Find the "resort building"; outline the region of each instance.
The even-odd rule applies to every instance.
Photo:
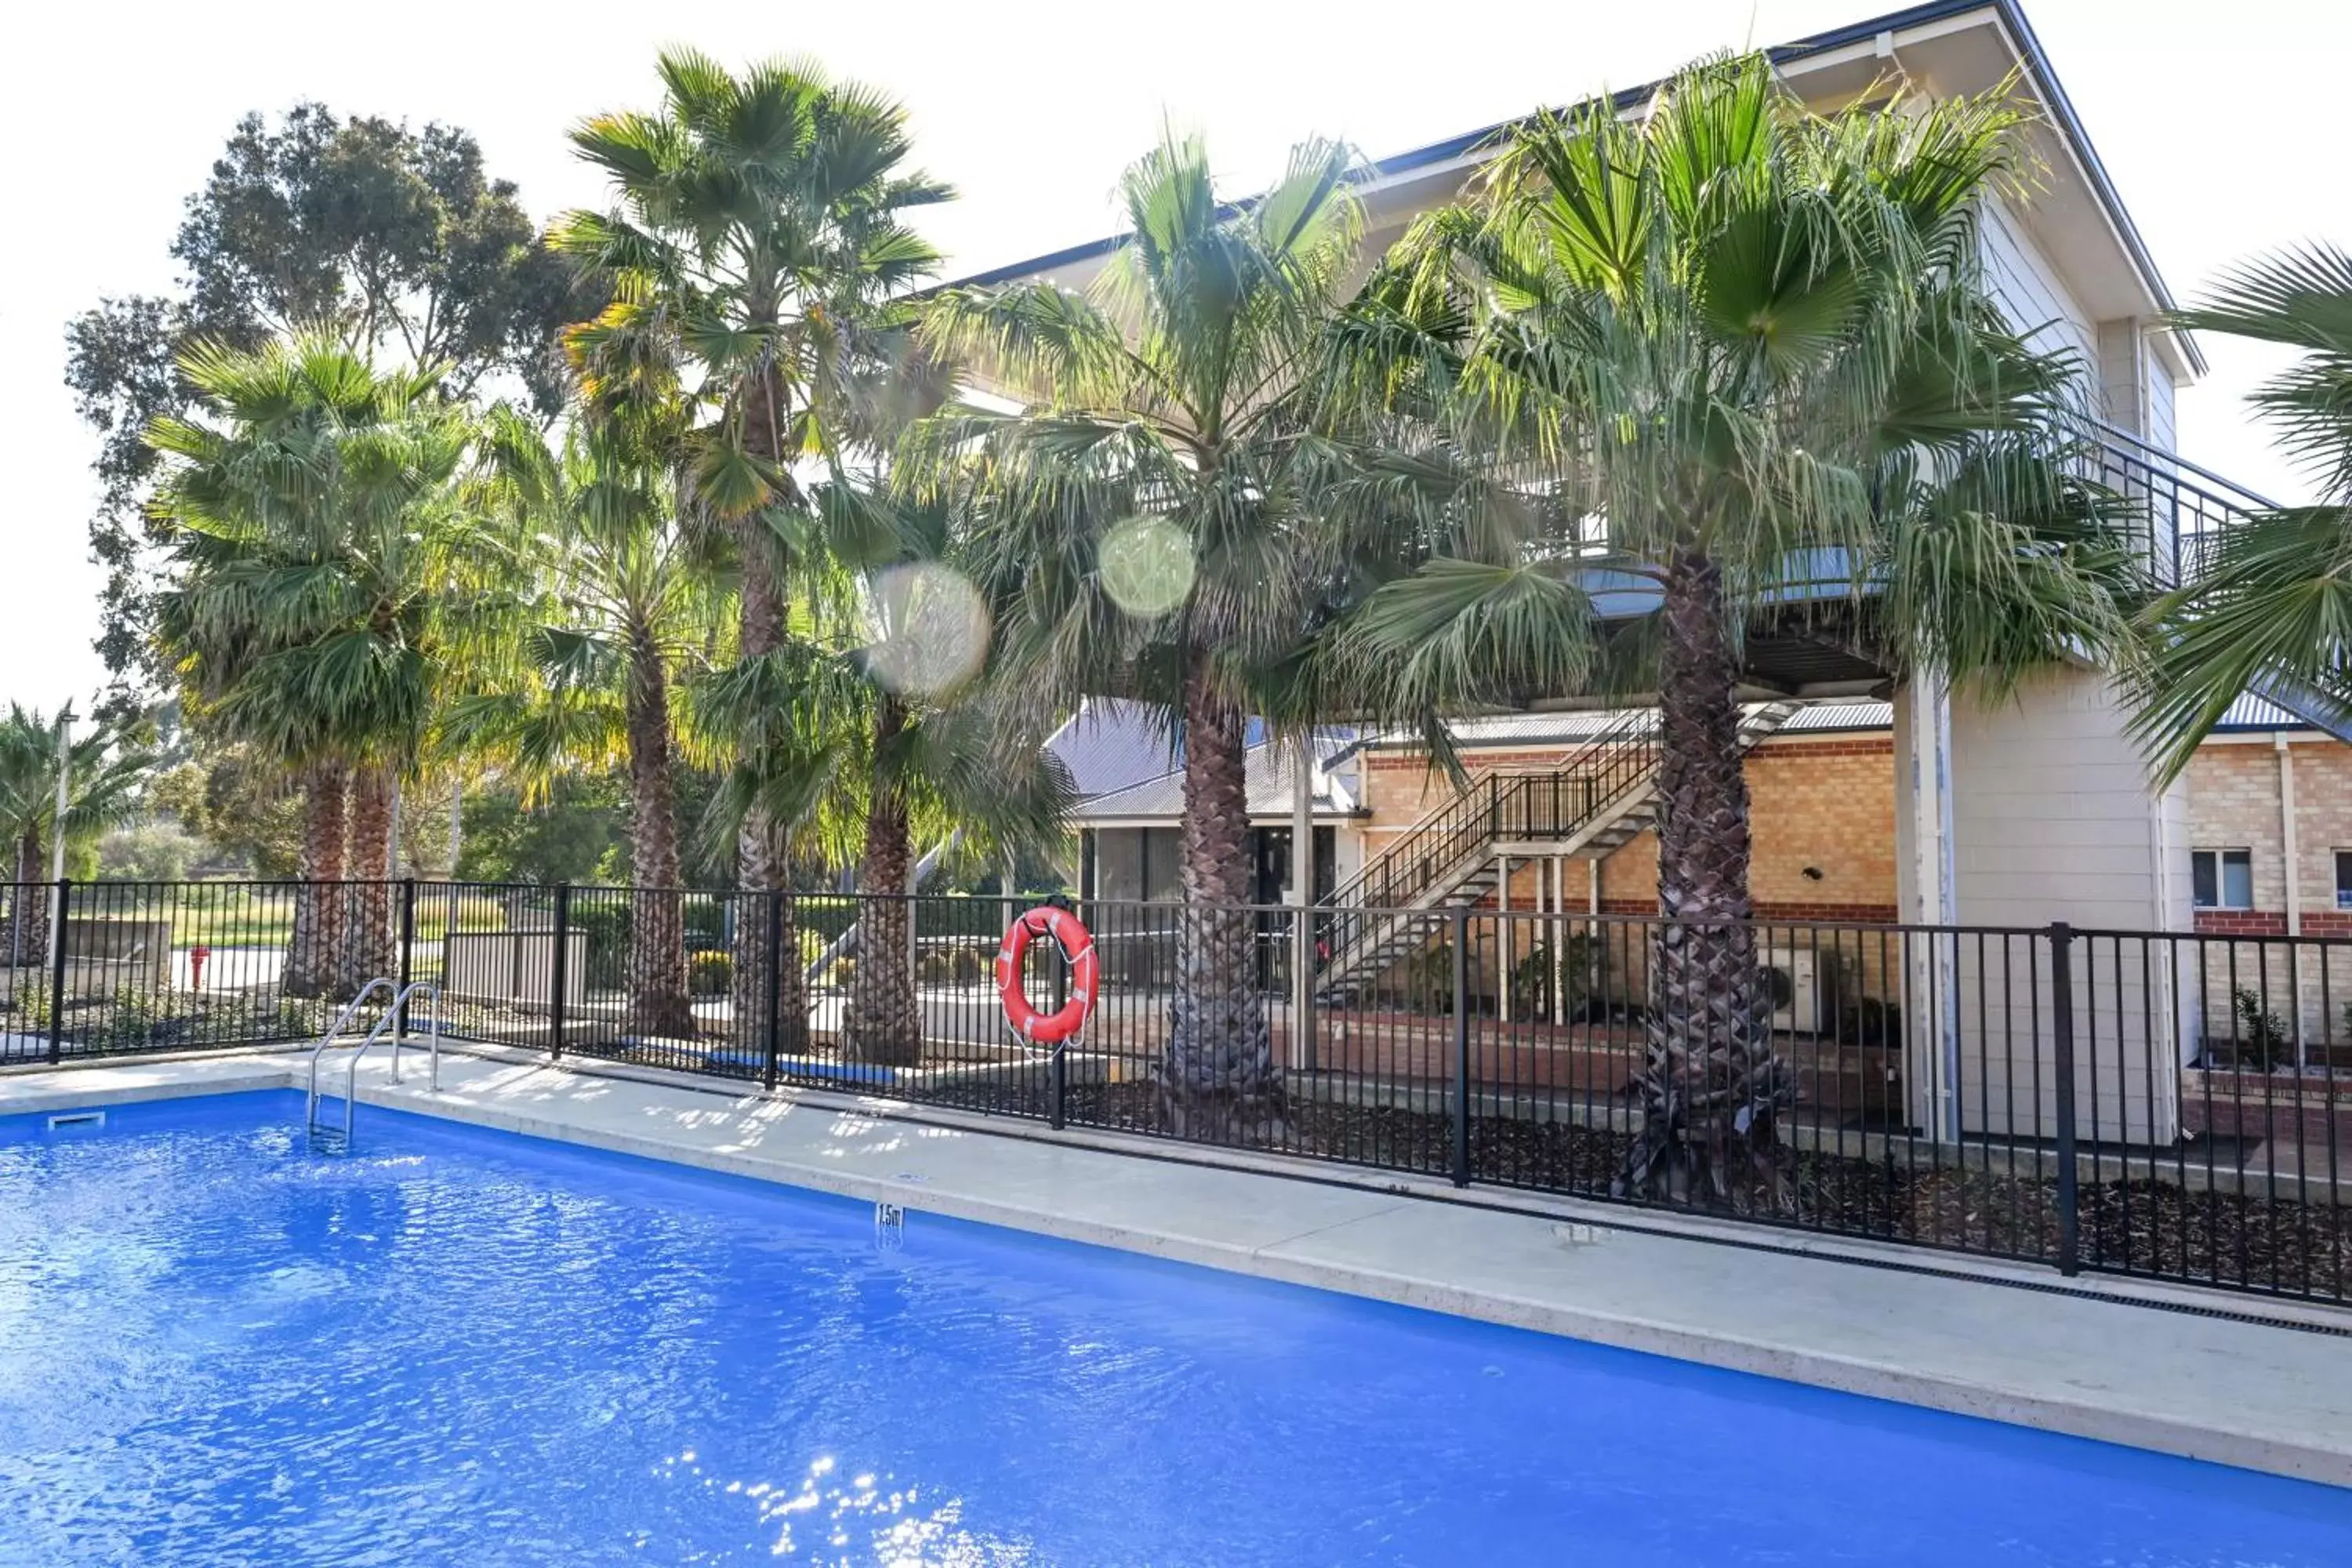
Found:
[[[2004,697],[1904,678],[1855,646],[1769,622],[1750,628],[1743,669],[1760,920],[2019,929],[2061,922],[2100,932],[2284,934],[2345,930],[2352,910],[2352,758],[2340,716],[2285,690],[2250,699],[2181,782],[2153,784],[2112,679],[2095,667],[2056,667]],[[2159,324],[2174,300],[2020,8],[2009,0],[1937,0],[1773,49],[1780,76],[1810,106],[1838,109],[1900,82],[1933,96],[1990,91],[2008,83],[2039,112],[2030,138],[2044,174],[2030,198],[1986,201],[1979,228],[1984,282],[2018,330],[2076,359],[2095,477],[2144,504],[2151,566],[2168,581],[2194,567],[2200,542],[2264,501],[2176,452],[2174,395],[2204,369],[2195,343]],[[1555,710],[1483,716],[1455,731],[1475,783],[1461,797],[1402,738],[1334,735],[1318,742],[1303,799],[1289,749],[1259,745],[1249,771],[1262,896],[1367,908],[1502,908],[1588,914],[1654,912],[1652,731],[1640,711],[1596,715],[1564,697]],[[1910,1057],[1902,1066],[1920,1123],[1950,1122],[1962,1099],[2029,1097],[2038,1121],[2053,1085],[2000,1083],[2005,1034],[2047,1016],[2047,978],[2006,974],[1990,1002],[1981,956],[1957,941],[1914,943],[1863,977],[1874,1003],[1909,1020]],[[1126,764],[1085,791],[1083,890],[1097,898],[1172,899],[1178,793],[1169,745],[1140,716],[1091,704],[1056,744],[1118,751]],[[2103,984],[2120,1058],[2136,1062],[2113,1132],[2160,1142],[2179,1131],[2170,1063],[2190,1064],[2231,1021],[2231,987],[2189,982],[2200,958],[2110,955]],[[1391,244],[1418,215],[1455,197],[1491,154],[1505,123],[1380,161],[1361,188],[1370,248]],[[1373,984],[1418,938],[1393,922],[1355,921],[1325,947],[1326,988]],[[1113,236],[967,280],[1044,279],[1084,290],[1123,242]],[[1287,846],[1301,811],[1316,825],[1309,889],[1292,886]],[[1608,595],[1639,613],[1640,588]]]

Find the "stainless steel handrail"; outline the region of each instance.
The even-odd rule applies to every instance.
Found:
[[[396,989],[391,978],[380,976],[371,980],[345,1008],[311,1052],[306,1110],[306,1134],[318,1132],[319,1068],[321,1054],[334,1043],[341,1031],[379,985],[394,992],[391,1002],[347,1059],[343,1148],[350,1150],[355,1123],[356,1068],[368,1050],[391,1029],[393,1044],[391,1077],[399,1081],[399,1053],[407,1037],[406,1005],[420,992],[431,1005],[428,1018],[429,1089],[437,1093],[440,1032],[439,1008],[440,988],[432,982],[415,981]]]
[[[306,1130],[315,1123],[319,1096],[318,1080],[320,1059],[323,1051],[331,1047],[345,1026],[379,986],[396,993],[394,982],[388,977],[379,976],[370,980],[346,1005],[310,1052],[308,1090],[306,1100]]]
[[[356,1069],[360,1060],[394,1022],[397,1016],[396,1009],[388,1009],[373,1026],[348,1060],[344,1092],[345,1112],[343,1133],[343,1148],[346,1152],[351,1149],[355,1118],[355,1086]],[[315,1131],[315,1115],[310,1127]]]
[[[394,1082],[400,1081],[400,1051],[406,1037],[406,1005],[412,996],[422,992],[431,1004],[428,1016],[429,1068],[428,1088],[438,1093],[438,1054],[441,1037],[439,1016],[440,987],[433,983],[420,980],[412,982],[396,994],[391,1007],[391,1016],[400,1021],[394,1036],[390,1076]]]

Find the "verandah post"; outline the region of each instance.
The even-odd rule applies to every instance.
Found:
[[[54,1066],[61,1061],[66,989],[68,926],[71,879],[60,877],[56,885],[56,896],[50,932],[51,989],[47,1061]]]
[[[555,891],[553,937],[554,945],[551,964],[551,1057],[560,1059],[565,1046],[565,1006],[568,978],[568,933],[571,891],[570,883],[558,884]]]
[[[1451,912],[1453,1007],[1453,1078],[1450,1173],[1454,1186],[1467,1186],[1470,1177],[1469,1117],[1470,1046],[1467,947],[1468,931],[1468,908],[1457,906]]]
[[[2058,1262],[2063,1275],[2072,1276],[2080,1273],[2079,1206],[2075,1106],[2074,989],[2072,976],[2072,931],[2068,922],[2059,921],[2048,928],[2053,1008],[2053,1028],[2057,1158],[2057,1199],[2060,1228]]]

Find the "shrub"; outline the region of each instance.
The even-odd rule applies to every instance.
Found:
[[[618,990],[625,985],[625,952],[630,916],[629,905],[625,901],[600,896],[589,900],[575,896],[567,913],[569,926],[585,934],[586,986],[592,990]]]
[[[2278,1014],[2266,1005],[2263,997],[2250,986],[2237,988],[2232,998],[2240,1033],[2235,1045],[2239,1065],[2251,1065],[2268,1072],[2292,1055],[2286,1029]]]
[[[688,976],[689,993],[695,996],[710,997],[728,994],[731,990],[734,969],[732,955],[723,951],[703,951],[689,955]]]
[[[1521,1018],[1548,1017],[1553,1013],[1552,984],[1554,975],[1549,942],[1538,941],[1516,962],[1510,979],[1514,1014]],[[1558,977],[1565,1001],[1560,1016],[1573,1018],[1581,1016],[1593,976],[1596,944],[1588,933],[1573,932],[1564,943]]]

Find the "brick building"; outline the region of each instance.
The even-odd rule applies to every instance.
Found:
[[[1894,921],[1897,917],[1893,741],[1889,703],[1865,700],[1804,708],[1746,754],[1755,837],[1751,880],[1759,918],[1775,921]],[[1415,742],[1402,737],[1372,742],[1360,766],[1361,860],[1371,861],[1454,792]],[[1620,716],[1580,712],[1467,721],[1454,728],[1464,763],[1472,773],[1530,774],[1569,764]],[[1655,913],[1655,837],[1646,826],[1621,845],[1571,858],[1565,906],[1606,913]],[[1534,909],[1547,868],[1532,860],[1514,867],[1508,904]]]
[[[2191,763],[2189,784],[2193,918],[2199,931],[2235,935],[2352,936],[2352,747],[2255,697],[2240,701]]]

